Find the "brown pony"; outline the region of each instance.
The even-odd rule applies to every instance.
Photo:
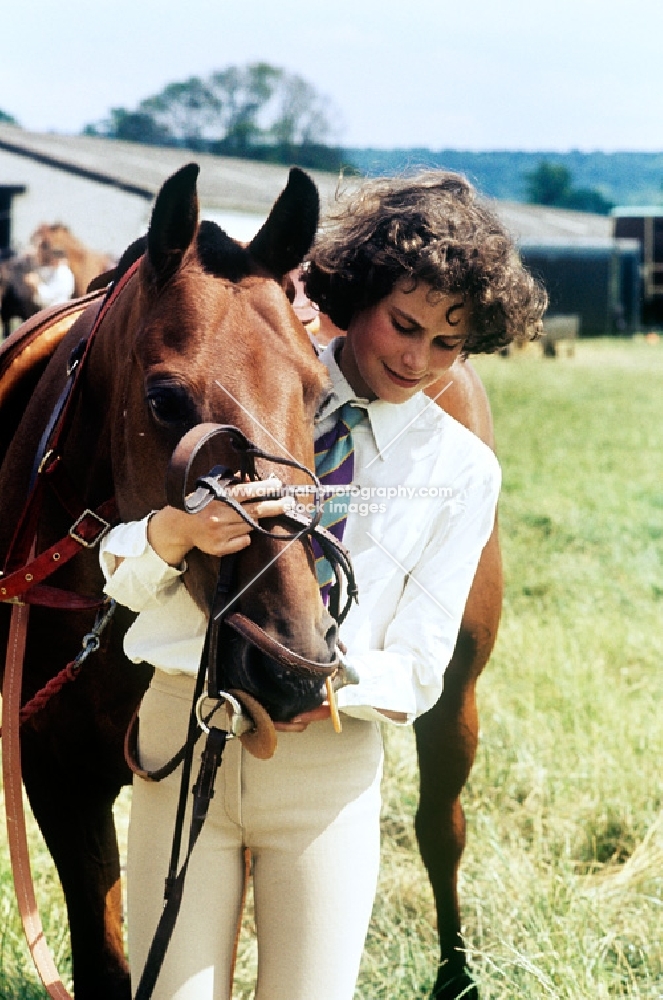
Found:
[[[29,793],[57,863],[67,893],[78,999],[129,1000],[128,978],[121,945],[118,864],[111,806],[120,786],[130,780],[120,752],[123,729],[150,676],[127,664],[119,648],[130,617],[120,612],[98,660],[77,682],[79,691],[67,691],[25,732],[23,749]],[[497,528],[484,550],[467,604],[454,654],[446,674],[444,691],[437,705],[415,723],[421,782],[416,828],[421,853],[432,883],[437,909],[441,964],[433,996],[447,1000],[478,995],[465,965],[457,891],[457,873],[466,835],[459,797],[475,757],[478,729],[475,700],[475,683],[491,652],[500,618],[502,582]],[[247,282],[268,287],[288,330],[292,319],[274,282],[232,277],[225,259],[226,280],[221,283],[205,276],[205,241],[200,233],[187,244],[182,265],[170,281],[167,303],[177,302],[175,313],[163,304],[172,355],[162,369],[165,376],[174,360],[184,360],[189,336],[196,343],[211,321],[208,311],[219,298],[218,283],[233,291],[239,300]],[[63,628],[61,615],[45,610],[32,616],[45,630],[40,640],[49,649],[49,660],[38,663],[40,643],[33,634],[26,698],[61,664],[72,658],[90,621],[80,613],[69,615],[70,623]],[[471,364],[457,362],[448,374],[449,385],[437,400],[448,412],[493,447],[492,421],[485,391]],[[108,387],[107,380],[93,389],[102,410],[115,397],[115,417],[109,421],[98,414],[88,435],[83,427],[80,448],[86,456],[95,454],[98,439],[107,450],[113,438],[122,458],[125,449],[133,455],[140,425],[127,425],[117,409],[117,386]],[[102,370],[113,369],[118,383],[127,378],[134,388],[133,403],[152,432],[145,410],[144,385],[134,378],[125,343],[112,344],[123,328],[116,318],[107,334]],[[139,458],[127,517],[149,508],[144,491],[155,489],[151,506],[162,504],[163,454],[159,476],[152,476],[151,454]],[[35,428],[20,430],[13,460],[0,470],[4,511],[17,511],[25,492],[19,489],[11,507],[4,504],[10,468],[29,465],[39,433]],[[100,584],[94,555],[69,573],[69,584],[95,594]],[[64,344],[48,387],[39,384],[37,410],[54,396],[71,343]],[[178,219],[165,220],[170,199],[155,207],[151,241]],[[105,497],[91,470],[81,474],[91,502]],[[5,424],[17,423],[26,396],[23,385],[14,409],[3,406]],[[166,405],[182,406],[173,385],[165,378]],[[114,488],[108,457],[100,462],[108,492]],[[145,297],[151,285],[144,280],[154,267],[147,259],[139,292]],[[9,528],[6,516],[0,524],[0,548],[6,548]],[[199,304],[191,294],[194,268],[203,298]],[[199,420],[219,412],[207,403],[197,411]],[[187,333],[173,327],[184,308]],[[229,370],[210,355],[210,372]],[[188,385],[188,363],[176,365]],[[20,463],[16,451],[23,446],[30,454]],[[442,381],[428,390],[435,397],[446,384]],[[288,351],[301,349],[288,333]],[[114,422],[124,427],[124,444]]]
[[[72,489],[90,510],[114,495],[123,521],[139,518],[165,504],[165,476],[170,454],[183,432],[201,422],[233,423],[264,450],[275,453],[274,438],[305,467],[313,468],[313,417],[328,379],[285,293],[286,275],[306,254],[317,226],[318,200],[314,184],[296,169],[262,229],[246,249],[211,223],[198,224],[197,167],[189,164],[166,182],[156,201],[145,245],[131,247],[117,268],[130,276],[103,317],[85,362],[61,459]],[[130,1000],[129,976],[122,945],[119,864],[111,807],[121,787],[131,779],[121,747],[124,733],[151,673],[127,662],[121,640],[133,616],[119,607],[99,650],[73,682],[23,727],[21,742],[23,775],[30,802],[62,881],[68,909],[76,1000]],[[308,659],[329,663],[333,622],[321,602],[308,545],[294,544],[241,599],[242,611],[273,637]],[[34,391],[22,419],[11,413],[18,425],[0,468],[0,557],[5,555],[27,495],[35,451],[66,378],[67,364],[80,336],[73,327],[57,347]],[[32,606],[22,701],[28,699],[75,654],[95,614]],[[81,595],[99,595],[103,587],[95,549],[80,553],[48,581]],[[66,536],[72,521],[59,498],[46,488],[38,528],[38,552]],[[240,563],[240,588],[285,547],[260,535]],[[187,584],[195,595],[204,591],[209,568],[202,558],[190,560]],[[9,607],[1,606],[0,627],[4,649]],[[278,475],[292,483],[308,481],[278,466]],[[273,470],[264,462],[260,474]]]
[[[464,612],[453,656],[445,673],[443,693],[435,706],[414,722],[420,777],[420,794],[415,825],[420,852],[429,876],[435,899],[440,947],[440,965],[431,1000],[478,1000],[479,994],[468,970],[462,936],[457,884],[458,871],[465,844],[465,822],[460,796],[473,764],[477,748],[479,725],[476,703],[476,683],[492,652],[501,616],[503,585],[497,522],[482,554]],[[476,371],[469,362],[456,361],[445,377],[425,390],[449,413],[494,449],[493,423],[486,392]]]

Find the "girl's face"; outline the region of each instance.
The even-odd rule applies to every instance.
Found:
[[[420,282],[413,291],[404,281],[396,285],[390,294],[373,306],[357,313],[350,323],[339,360],[339,367],[354,391],[361,397],[402,403],[434,382],[449,369],[461,352],[469,331],[469,310],[460,295],[444,295],[435,291],[426,283]]]

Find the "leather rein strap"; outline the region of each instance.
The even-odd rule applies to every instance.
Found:
[[[27,942],[35,967],[50,997],[54,1000],[72,1000],[60,977],[45,938],[38,911],[31,874],[22,792],[22,779],[20,765],[20,734],[19,715],[21,695],[22,666],[27,634],[29,607],[22,604],[12,609],[8,647],[8,662],[3,685],[3,742],[2,765],[8,840],[16,896]]]
[[[259,533],[280,541],[290,541],[325,532],[324,543],[331,556],[340,583],[339,565],[343,565],[348,581],[349,601],[356,597],[356,586],[349,557],[335,537],[318,526],[321,514],[320,483],[314,474],[293,459],[282,459],[262,452],[236,428],[228,425],[202,424],[185,434],[173,454],[167,476],[167,500],[170,505],[194,514],[213,499],[227,503]],[[224,622],[271,657],[299,673],[329,678],[344,667],[338,658],[327,664],[311,661],[288,649],[239,612],[228,613],[234,599],[232,591],[236,557],[228,556],[221,560],[213,605],[210,612],[204,647],[196,680],[186,742],[179,752],[158,771],[142,772],[135,763],[136,727],[130,726],[125,751],[133,770],[149,780],[160,780],[182,763],[182,771],[169,868],[165,884],[164,905],[135,995],[135,1000],[151,1000],[179,913],[189,861],[207,814],[216,776],[227,740],[233,733],[202,722],[197,709],[204,698],[203,689],[210,665],[217,661],[220,629]],[[219,435],[226,436],[239,454],[240,481],[258,481],[254,463],[256,457],[304,471],[312,479],[315,489],[315,512],[312,518],[286,516],[276,520],[288,522],[291,532],[277,534],[261,527],[226,490],[238,481],[232,470],[219,468],[197,480],[194,494],[188,494],[188,479],[194,460],[204,445]],[[224,692],[227,702],[243,703],[254,720],[254,730],[239,737],[250,752],[265,759],[271,757],[275,749],[275,734],[273,724],[261,706],[240,691]],[[181,866],[179,861],[194,749],[202,729],[208,734],[199,773],[193,788],[194,799],[187,851]]]

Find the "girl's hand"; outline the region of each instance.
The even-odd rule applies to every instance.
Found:
[[[303,732],[308,726],[312,722],[320,721],[330,717],[331,713],[328,703],[324,704],[308,712],[302,713],[286,723],[274,723],[276,731],[291,732]],[[407,723],[407,714],[391,710],[381,709],[376,709],[383,715],[393,721],[399,723]]]
[[[330,706],[326,703],[307,712],[301,713],[288,722],[275,722],[274,726],[277,731],[284,732],[303,732],[308,726],[312,722],[320,721],[330,717]]]
[[[148,541],[156,553],[166,562],[173,566],[179,566],[189,551],[195,547],[208,554],[220,557],[240,551],[249,545],[251,528],[231,507],[219,501],[213,501],[195,515],[167,506],[158,511],[150,518],[148,526]],[[253,519],[277,516],[292,508],[294,501],[290,496],[273,500],[259,499],[267,491],[281,488],[281,482],[273,477],[265,481],[243,484],[228,491],[247,507],[247,511]]]

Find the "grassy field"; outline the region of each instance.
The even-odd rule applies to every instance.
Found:
[[[661,780],[663,753],[663,625],[663,342],[580,341],[574,356],[544,361],[534,348],[510,358],[480,358],[476,364],[490,393],[504,478],[500,511],[507,594],[498,642],[479,689],[482,735],[478,758],[464,797],[469,834],[461,879],[465,933],[483,1000],[538,998],[577,1000],[624,997],[652,1000],[663,996],[663,822]],[[417,773],[412,733],[403,730],[387,734],[383,858],[380,886],[356,997],[361,1000],[425,998],[435,975],[436,943],[431,893],[417,854],[412,821],[417,799]],[[7,1000],[40,998],[20,938],[4,852],[0,846],[0,995]],[[67,972],[67,945],[62,904],[46,869],[38,890],[48,905],[49,935]],[[249,912],[240,951],[235,1000],[249,1000],[255,960]],[[127,796],[118,810],[125,824]]]

